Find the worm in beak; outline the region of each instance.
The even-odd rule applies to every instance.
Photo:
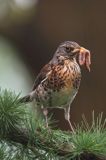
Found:
[[[79,59],[79,64],[81,65],[85,65],[89,71],[90,72],[91,58],[91,56],[90,51],[82,47],[80,47],[78,61]]]

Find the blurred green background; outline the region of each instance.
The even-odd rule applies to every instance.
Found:
[[[89,74],[83,66],[82,69],[82,80],[79,92],[71,107],[71,118],[73,122],[78,122],[81,120],[81,116],[83,112],[90,121],[92,110],[95,110],[96,113],[103,111],[105,117],[106,115],[106,61],[106,8],[106,1],[104,0],[101,1],[97,0],[90,1],[88,0],[0,0],[0,87],[9,89],[13,90],[17,93],[21,92],[23,96],[30,91],[34,80],[37,74],[43,65],[49,61],[56,49],[59,44],[63,41],[68,40],[72,40],[77,42],[91,51],[92,61],[91,71]],[[59,121],[58,125],[63,129],[68,129],[68,126],[64,119],[63,110],[56,109],[49,112],[54,112],[54,118]]]

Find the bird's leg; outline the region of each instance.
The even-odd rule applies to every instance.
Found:
[[[45,117],[46,124],[46,128],[48,128],[48,115],[47,117],[48,113],[48,112],[47,108],[43,108],[43,114]]]
[[[65,113],[65,118],[68,122],[71,129],[74,134],[75,132],[75,131],[71,123],[70,118],[70,105],[68,106],[64,109]]]

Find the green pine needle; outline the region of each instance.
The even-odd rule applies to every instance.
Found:
[[[60,130],[56,130],[50,129],[45,128],[45,122],[43,118],[39,115],[34,113],[31,109],[31,105],[27,106],[20,103],[19,99],[19,95],[15,95],[13,92],[5,90],[4,91],[0,90],[0,159],[5,160],[36,160],[34,159],[41,160],[79,160],[86,159],[86,157],[90,160],[92,156],[94,160],[97,157],[101,159],[106,159],[106,119],[103,120],[103,113],[101,113],[96,119],[93,111],[92,117],[92,121],[91,126],[87,121],[84,115],[82,117],[83,119],[81,123],[76,126],[75,133],[69,132],[64,132]],[[49,124],[53,123],[50,117]]]
[[[5,91],[0,90],[0,133],[1,137],[3,134],[3,136],[8,134],[8,133],[14,129],[15,129],[22,123],[24,119],[23,115],[27,114],[25,112],[25,107],[22,108],[20,103],[18,99],[19,99],[19,95],[15,95],[15,93],[10,92],[12,91],[3,90]]]

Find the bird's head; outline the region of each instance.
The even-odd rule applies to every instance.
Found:
[[[62,43],[61,43],[57,49],[56,54],[55,52],[55,56],[60,57],[58,56],[68,59],[72,60],[70,59],[75,59],[76,57],[77,55],[78,57],[78,61],[80,65],[84,65],[84,63],[89,71],[90,71],[91,58],[90,57],[90,51],[86,49],[85,48],[80,46],[80,45],[75,42],[70,41],[66,41]]]

